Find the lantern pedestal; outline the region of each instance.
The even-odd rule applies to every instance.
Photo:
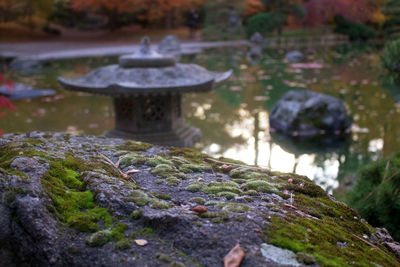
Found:
[[[107,137],[131,139],[150,143],[165,146],[187,147],[191,147],[193,144],[201,139],[201,132],[198,128],[192,127],[188,125],[183,123],[181,126],[169,132],[152,133],[144,134],[133,133],[114,129],[105,134]]]
[[[183,147],[187,146],[191,146],[197,141],[201,140],[201,133],[199,129],[190,126],[184,123],[181,110],[181,93],[157,95],[148,95],[120,97],[114,98],[115,120],[115,129],[105,134],[109,137],[128,138],[160,145],[167,145]]]

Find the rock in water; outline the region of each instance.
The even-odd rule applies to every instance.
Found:
[[[285,57],[288,61],[292,63],[297,62],[303,61],[304,57],[303,53],[302,53],[298,51],[290,51],[292,52],[288,52],[285,56]]]
[[[293,90],[288,92],[276,103],[271,111],[269,118],[271,128],[280,133],[291,136],[310,137],[322,134],[343,134],[349,128],[351,123],[344,104],[341,100],[327,95],[321,94],[306,90]]]
[[[31,133],[26,134],[9,134],[0,140],[0,266],[217,266],[223,266],[226,253],[231,250],[224,262],[243,267],[300,265],[315,262],[320,266],[328,266],[334,262],[341,266],[357,265],[362,266],[400,266],[395,256],[399,245],[387,235],[375,235],[376,230],[362,219],[348,206],[327,195],[325,191],[305,177],[293,174],[283,174],[265,169],[215,160],[206,155],[191,149],[153,146],[145,143],[98,137],[78,136],[60,133]],[[131,180],[126,180],[120,175],[132,169],[141,170],[130,174]],[[206,207],[206,212],[192,212],[199,205]],[[294,195],[291,204],[284,192],[290,192]],[[337,242],[347,243],[347,247],[336,247]],[[237,247],[231,251],[233,245],[238,243]]]

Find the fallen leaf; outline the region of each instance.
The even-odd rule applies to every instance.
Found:
[[[192,211],[196,212],[202,214],[200,213],[204,213],[207,212],[207,208],[204,206],[201,205],[197,206],[193,208],[192,207]]]
[[[224,257],[224,267],[239,267],[242,261],[245,256],[245,252],[242,249],[238,243],[234,248],[232,248],[228,254]]]
[[[230,172],[228,171],[232,170],[233,166],[231,165],[224,164],[220,167],[221,169],[224,173]]]
[[[144,246],[148,244],[148,241],[143,239],[137,239],[133,241],[137,244],[136,245],[140,246]]]
[[[131,169],[129,170],[124,174],[130,175],[128,174],[134,174],[140,172],[139,170],[135,169]]]

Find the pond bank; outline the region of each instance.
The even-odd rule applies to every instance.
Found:
[[[13,43],[5,44],[0,44],[0,58],[16,58],[19,60],[46,61],[61,59],[66,59],[103,56],[116,56],[135,52],[139,47],[139,43],[114,43],[110,42],[106,43],[88,42],[65,42],[50,41],[46,42],[38,42],[14,44]],[[244,46],[248,45],[248,41],[244,40],[239,40],[237,41],[200,42],[193,42],[181,43],[182,53],[186,54],[206,48],[213,48],[229,46],[231,47],[238,46]]]

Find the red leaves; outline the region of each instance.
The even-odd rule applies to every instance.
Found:
[[[245,252],[242,249],[238,243],[234,248],[232,248],[228,254],[224,257],[224,267],[239,267],[242,261],[245,256]]]
[[[11,110],[15,110],[16,109],[15,107],[9,99],[4,96],[1,96],[0,94],[0,107],[1,109],[4,105],[7,108]]]

